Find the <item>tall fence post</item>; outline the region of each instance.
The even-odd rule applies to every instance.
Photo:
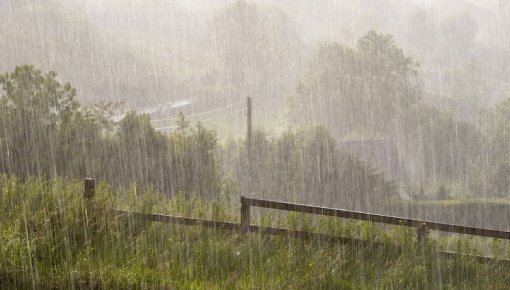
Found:
[[[251,220],[250,213],[250,206],[249,202],[245,197],[241,196],[241,230],[244,234],[250,231],[250,218]]]
[[[84,199],[90,199],[94,196],[95,192],[95,183],[94,179],[90,178],[85,178],[84,181],[84,196],[83,194]]]

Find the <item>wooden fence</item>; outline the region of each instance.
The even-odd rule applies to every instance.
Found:
[[[240,223],[235,223],[158,214],[133,212],[121,210],[114,210],[118,216],[128,216],[149,221],[166,223],[214,228],[236,231],[275,235],[285,235],[297,238],[309,238],[352,245],[377,247],[382,246],[399,251],[400,247],[396,245],[389,245],[378,242],[309,232],[291,230],[282,228],[262,227],[251,224],[251,207],[256,207],[289,211],[357,220],[416,228],[417,241],[422,242],[429,230],[433,230],[452,233],[510,240],[510,232],[442,223],[413,219],[346,210],[321,207],[285,202],[251,198],[241,196],[241,216]],[[85,179],[84,199],[89,199],[94,197],[95,186],[93,179]],[[464,254],[452,252],[442,251],[438,253],[447,258]],[[487,262],[494,259],[490,257],[469,255],[481,262]],[[510,260],[501,260],[504,262],[510,265]]]
[[[354,211],[313,206],[284,202],[241,197],[241,224],[245,227],[249,225],[250,217],[250,206],[265,208],[282,210],[321,215],[372,222],[402,226],[413,227],[417,228],[417,236],[419,237],[424,231],[433,230],[454,233],[510,240],[510,232],[479,228],[442,223],[405,218]]]

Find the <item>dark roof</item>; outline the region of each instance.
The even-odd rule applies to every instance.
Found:
[[[382,139],[377,140],[356,140],[339,142],[340,148],[350,153],[357,155],[360,159],[370,163],[374,166],[383,171],[389,178],[401,181],[404,179],[404,174],[402,162],[401,162],[397,145],[392,140]]]

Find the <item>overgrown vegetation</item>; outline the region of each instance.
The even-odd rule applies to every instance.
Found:
[[[100,180],[107,180],[117,186],[126,186],[133,182],[144,187],[155,186],[160,191],[169,194],[182,191],[205,196],[219,191],[221,178],[217,162],[213,153],[217,146],[215,133],[199,125],[195,127],[183,126],[170,136],[166,136],[153,128],[147,115],[130,112],[126,114],[117,109],[115,104],[102,104],[92,107],[84,107],[75,100],[76,91],[68,84],[60,85],[54,72],[44,73],[31,66],[19,66],[11,73],[0,75],[0,172],[11,173],[21,177],[38,176],[50,178],[61,176],[80,178],[90,176]]]
[[[232,156],[235,151],[234,159],[238,162],[225,162],[225,170],[234,176],[240,181],[241,191],[248,194],[274,199],[277,192],[277,199],[303,203],[368,211],[372,206],[391,201],[398,198],[396,185],[387,179],[383,173],[369,164],[342,150],[338,147],[335,140],[324,127],[315,127],[310,129],[288,130],[280,136],[272,136],[262,131],[255,132],[252,140],[251,161],[243,142],[240,146],[233,143],[227,145],[222,155]],[[224,160],[228,160],[227,156],[222,158]]]
[[[470,258],[462,257],[452,259],[440,258],[434,251],[444,245],[431,239],[423,250],[413,241],[414,231],[404,229],[384,230],[373,225],[329,219],[313,219],[309,216],[289,214],[273,218],[273,225],[367,239],[373,242],[381,242],[384,246],[354,246],[285,237],[253,234],[242,236],[237,232],[153,223],[115,215],[109,211],[114,208],[197,217],[228,221],[238,221],[238,206],[219,199],[212,202],[197,198],[188,199],[181,195],[168,199],[150,192],[142,193],[134,186],[122,193],[113,191],[105,182],[98,187],[94,199],[87,201],[82,198],[83,183],[61,180],[30,179],[22,182],[14,177],[2,176],[0,180],[0,281],[3,287],[19,288],[102,289],[120,288],[139,289],[151,289],[159,287],[182,289],[412,289],[436,288],[451,289],[468,287],[478,289],[505,289],[509,282],[507,267],[497,262],[481,264]],[[462,253],[480,253],[480,249],[466,239],[458,239],[454,244]],[[388,246],[390,242],[402,245],[402,251],[397,252]],[[268,226],[268,218],[262,216],[257,223]],[[504,249],[496,244],[494,249]]]
[[[476,111],[475,116],[466,109],[465,113],[470,115],[470,121],[425,102],[417,73],[420,66],[415,60],[405,55],[391,35],[369,32],[357,42],[355,48],[350,48],[334,42],[322,44],[315,52],[315,58],[309,63],[306,75],[297,86],[294,94],[289,100],[289,115],[293,123],[299,126],[306,124],[320,124],[329,129],[334,137],[348,140],[354,136],[359,140],[381,139],[394,141],[406,169],[400,179],[420,190],[433,185],[436,193],[441,193],[445,199],[445,187],[457,187],[455,197],[489,196],[496,197],[509,196],[510,180],[508,173],[508,147],[506,142],[508,125],[508,99],[492,108],[484,111],[480,121],[476,121],[479,112],[472,105],[474,95],[480,96],[482,92],[479,67],[474,64],[466,67],[465,76],[455,92],[466,97],[465,104],[470,103],[470,110]]]
[[[1,76],[0,85],[3,93],[0,99],[0,172],[9,173],[24,178],[31,176],[51,178],[62,176],[81,178],[87,176],[106,181],[119,188],[125,188],[133,182],[142,188],[154,187],[160,192],[170,195],[180,192],[211,198],[222,192],[229,195],[238,195],[240,190],[265,195],[278,192],[280,199],[289,199],[303,202],[318,201],[323,204],[333,202],[356,208],[366,208],[368,204],[395,195],[395,190],[380,172],[337,148],[334,140],[324,128],[286,132],[282,137],[272,140],[262,133],[255,134],[252,143],[253,149],[251,163],[247,157],[244,142],[232,143],[224,147],[218,145],[216,133],[198,124],[192,126],[182,115],[177,129],[168,135],[156,131],[151,125],[149,116],[133,112],[123,113],[113,104],[102,104],[92,107],[81,106],[75,99],[75,91],[69,84],[61,85],[53,72],[43,73],[32,66],[20,66],[13,72]],[[256,189],[256,193],[247,186],[250,182]],[[217,151],[222,152],[218,161]]]

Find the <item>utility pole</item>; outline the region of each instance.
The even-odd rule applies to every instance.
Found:
[[[247,162],[247,190],[248,192],[244,194],[252,195],[253,193],[253,184],[252,180],[253,180],[252,174],[253,176],[252,143],[252,101],[250,97],[247,97],[247,134],[246,138]]]
[[[251,164],[252,144],[252,106],[251,97],[247,97],[247,132],[246,145],[247,153]]]

